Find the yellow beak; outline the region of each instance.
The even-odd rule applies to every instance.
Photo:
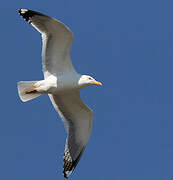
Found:
[[[97,81],[93,81],[92,84],[98,85],[101,86],[102,84],[102,83]]]

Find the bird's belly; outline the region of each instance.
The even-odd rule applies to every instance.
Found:
[[[40,93],[49,94],[57,94],[66,92],[72,90],[74,87],[69,82],[67,83],[58,78],[54,76],[52,76],[42,81],[39,81],[38,88],[37,88]]]
[[[59,87],[58,89],[58,82],[56,77],[52,76],[45,79],[46,80],[39,81],[37,82],[36,87],[38,92],[45,94],[53,94],[58,91]]]
[[[59,94],[67,92],[72,90],[74,88],[67,86],[61,86],[61,84],[57,84],[59,83],[55,84],[52,84],[52,85],[48,87],[47,92],[49,94]]]

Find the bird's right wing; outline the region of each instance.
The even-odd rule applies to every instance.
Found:
[[[57,75],[61,73],[75,71],[72,65],[70,58],[70,51],[72,44],[73,39],[73,35],[70,29],[67,27],[61,22],[55,19],[40,13],[26,9],[21,9],[18,11],[21,16],[37,30],[42,34],[42,39],[43,47],[42,45],[43,72],[45,77],[46,77],[52,74]]]
[[[66,178],[70,175],[75,168],[82,154],[89,139],[91,132],[93,116],[93,114],[92,110],[85,105],[82,101],[80,97],[79,92],[70,92],[70,93],[62,95],[52,95],[48,94],[55,108],[58,112],[63,120],[66,128],[67,133],[67,137],[64,155],[64,168],[63,173]]]

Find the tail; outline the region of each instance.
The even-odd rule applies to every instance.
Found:
[[[35,83],[39,81],[21,81],[19,82],[18,83],[18,92],[20,99],[24,102],[28,101],[37,97],[41,95],[41,93],[37,92],[34,86]]]

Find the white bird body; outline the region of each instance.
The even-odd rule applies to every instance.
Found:
[[[20,9],[19,14],[29,23],[37,30],[41,33],[42,37],[42,64],[43,68],[44,80],[36,81],[22,81],[18,82],[18,92],[21,100],[25,102],[32,99],[37,97],[43,94],[48,94],[52,103],[54,107],[57,111],[62,119],[66,128],[67,133],[67,137],[64,155],[64,167],[63,172],[65,179],[69,176],[75,168],[82,154],[89,139],[91,132],[92,127],[93,113],[91,109],[83,103],[80,97],[80,89],[93,84],[100,85],[102,84],[96,81],[95,79],[87,75],[81,75],[76,72],[72,65],[70,58],[70,51],[73,39],[73,35],[69,28],[59,21],[55,19],[37,12],[26,9]]]
[[[39,81],[34,85],[39,93],[46,94],[55,94],[64,93],[70,91],[74,89],[78,89],[79,88],[78,83],[78,81],[81,75],[80,75],[76,73],[69,73],[60,75],[57,76],[51,75],[45,78],[45,80],[44,80]]]

